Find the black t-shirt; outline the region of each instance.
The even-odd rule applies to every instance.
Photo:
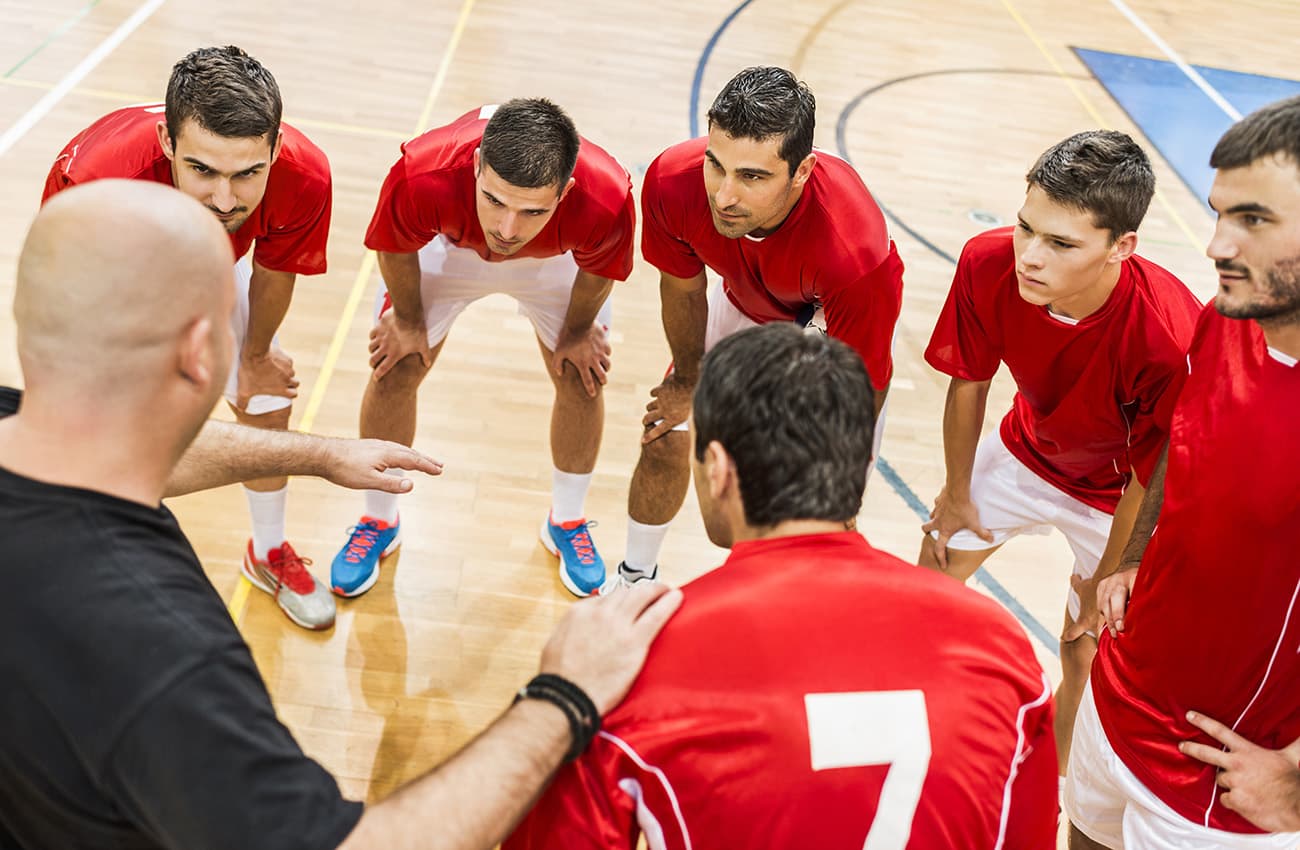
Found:
[[[305,755],[277,717],[251,655],[172,514],[96,492],[41,483],[0,469],[0,724],[0,847],[37,848],[278,848],[335,848],[352,831],[362,813],[362,804],[343,800],[334,778]]]

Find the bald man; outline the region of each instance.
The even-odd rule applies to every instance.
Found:
[[[20,412],[0,421],[0,582],[0,847],[273,848],[395,847],[436,834],[444,848],[488,848],[500,841],[565,756],[582,752],[605,713],[625,695],[653,637],[679,603],[681,594],[648,587],[580,604],[571,610],[542,654],[542,672],[566,681],[564,688],[527,685],[515,705],[450,762],[369,810],[342,798],[334,778],[305,755],[277,717],[251,656],[172,515],[159,504],[170,476],[224,387],[233,341],[227,320],[234,300],[228,240],[208,210],[175,190],[150,183],[107,180],[68,190],[49,202],[32,225],[19,261],[14,303],[19,355],[27,388]]]

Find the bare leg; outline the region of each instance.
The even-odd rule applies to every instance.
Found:
[[[1069,850],[1113,850],[1115,849],[1094,841],[1082,833],[1071,823],[1069,830],[1068,846]]]
[[[1062,681],[1056,693],[1056,711],[1054,723],[1059,769],[1062,776],[1066,773],[1075,718],[1098,646],[1097,639],[1085,634],[1073,641],[1060,641],[1062,672]],[[1064,627],[1072,626],[1073,620],[1066,609]]]
[[[360,437],[394,441],[410,447],[414,438],[416,426],[417,392],[419,385],[432,367],[446,339],[433,346],[430,357],[430,366],[426,368],[418,356],[412,354],[404,358],[381,380],[377,380],[372,373],[363,397],[360,415]]]
[[[287,430],[292,408],[288,407],[261,415],[251,415],[230,405],[231,409],[239,423],[250,426],[271,430]],[[273,492],[284,488],[287,483],[287,476],[258,479],[244,482],[244,486],[249,490],[257,492]]]
[[[922,546],[917,561],[920,566],[943,573],[965,583],[991,555],[1000,548],[1001,544],[980,550],[962,550],[947,548],[947,570],[940,567],[936,556],[934,539],[927,534],[923,536]]]
[[[631,481],[628,504],[629,515],[635,521],[649,525],[661,525],[670,522],[680,509],[685,499],[690,480],[690,434],[686,431],[670,431],[658,439],[642,446],[640,456]]]
[[[539,338],[538,343],[549,375],[555,388],[550,427],[551,450],[554,467],[562,472],[587,475],[593,471],[602,439],[604,420],[603,388],[598,382],[595,398],[588,396],[576,367],[566,360],[563,376],[557,378],[550,367],[553,353]]]

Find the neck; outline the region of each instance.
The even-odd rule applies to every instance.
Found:
[[[796,207],[801,197],[804,186],[801,186],[797,189],[792,191],[782,211],[767,224],[750,232],[748,235],[757,238],[765,238],[778,230]]]
[[[1267,345],[1274,349],[1294,358],[1300,359],[1300,317],[1294,316],[1277,319],[1257,321],[1264,335]]]
[[[1081,320],[1100,310],[1104,305],[1117,285],[1122,268],[1122,262],[1105,266],[1102,274],[1094,285],[1070,297],[1052,302],[1048,307],[1051,312],[1075,320]]]
[[[783,521],[771,526],[745,526],[736,532],[733,542],[762,539],[770,539],[791,536],[837,533],[851,529],[847,522],[815,519],[793,519]]]
[[[161,434],[157,422],[115,411],[106,405],[99,407],[52,402],[26,392],[20,413],[0,422],[0,465],[14,473],[41,482],[96,491],[151,507],[158,507],[172,468],[185,447],[182,436]],[[173,450],[160,451],[160,446],[167,446]]]

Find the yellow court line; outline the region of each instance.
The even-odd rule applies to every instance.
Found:
[[[373,251],[367,250],[357,274],[323,362],[320,373],[309,397],[298,425],[300,431],[310,431],[330,383],[348,333],[375,266],[376,256]],[[431,117],[434,104],[444,85],[454,56],[476,0],[463,0],[461,10],[412,135],[417,135],[425,130]],[[250,584],[247,580],[240,580],[227,608],[236,624],[240,623],[246,607]]]
[[[1021,14],[1008,0],[1001,0],[1003,6],[1052,67],[1059,77],[1063,80],[1099,127],[1108,128],[1108,124],[1081,88],[1066,72],[1049,51],[1043,42]],[[1204,246],[1204,240],[1196,235],[1185,220],[1173,206],[1164,193],[1156,189],[1155,198],[1185,236],[1189,245],[1199,252]]]

